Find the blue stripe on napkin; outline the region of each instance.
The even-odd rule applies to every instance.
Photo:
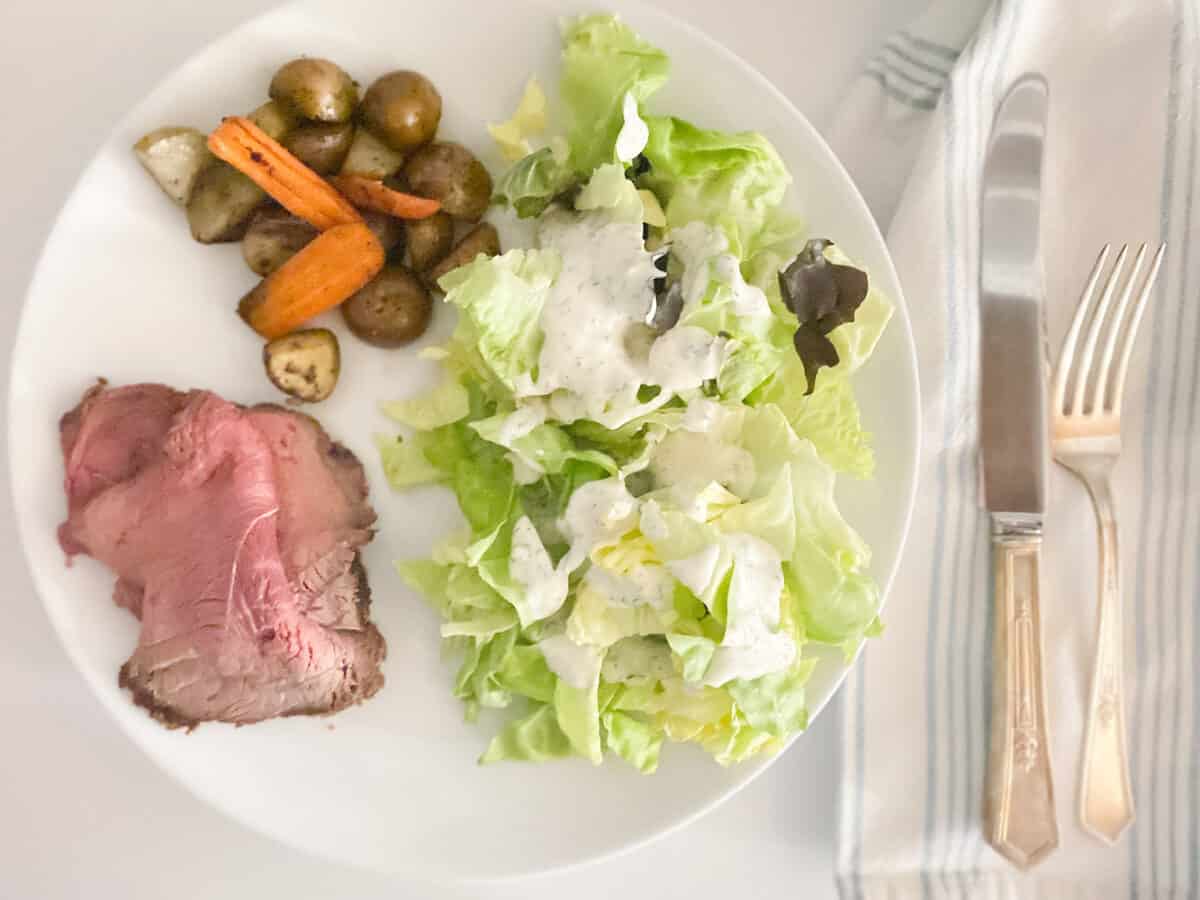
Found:
[[[1163,682],[1166,671],[1181,671],[1182,645],[1167,634],[1166,560],[1163,556],[1172,501],[1189,495],[1192,454],[1186,455],[1182,493],[1156,488],[1156,476],[1168,476],[1175,426],[1187,416],[1183,440],[1194,433],[1195,396],[1183,409],[1178,405],[1181,347],[1191,347],[1194,364],[1200,357],[1196,339],[1182,344],[1190,298],[1188,286],[1196,147],[1197,92],[1194,84],[1188,86],[1188,104],[1192,128],[1188,136],[1181,215],[1177,213],[1176,178],[1180,137],[1178,133],[1184,73],[1193,71],[1196,34],[1193,9],[1187,2],[1179,4],[1172,33],[1161,204],[1160,238],[1170,245],[1158,296],[1152,302],[1152,347],[1144,401],[1146,412],[1139,535],[1134,596],[1138,681],[1145,688],[1133,698],[1130,723],[1133,791],[1143,812],[1127,836],[1130,859],[1129,895],[1136,900],[1145,886],[1152,897],[1159,893],[1159,775],[1163,767],[1158,754],[1171,752],[1170,772],[1179,772],[1178,733],[1186,681],[1176,678],[1172,741],[1165,740],[1163,716],[1168,687]],[[1197,718],[1193,715],[1191,787],[1185,830],[1188,848],[1200,846],[1196,832],[1196,760],[1194,734]],[[1200,585],[1185,591],[1185,553],[1181,526],[1175,604],[1200,596]],[[1177,840],[1167,839],[1167,871],[1173,884],[1185,883],[1177,876]],[[1168,822],[1176,823],[1176,790],[1168,785]],[[1196,871],[1200,861],[1191,860],[1188,896],[1197,897]],[[1169,364],[1165,343],[1170,332],[1175,334],[1174,365]],[[1144,749],[1151,758],[1149,778],[1141,778]],[[1154,649],[1150,647],[1150,619],[1156,621]],[[1194,670],[1191,681],[1195,708],[1197,674]],[[1193,639],[1193,670],[1200,659]],[[1182,606],[1176,606],[1175,622],[1182,619]],[[1172,648],[1171,666],[1167,665],[1167,647]],[[1192,372],[1193,393],[1197,375]]]

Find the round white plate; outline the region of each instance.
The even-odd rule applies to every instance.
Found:
[[[273,68],[299,53],[332,57],[365,84],[386,70],[408,66],[430,75],[446,100],[441,134],[471,146],[498,172],[484,123],[508,117],[530,73],[549,86],[558,82],[559,16],[597,7],[577,1],[315,0],[281,8],[238,29],[184,65],[121,122],[85,173],[57,221],[27,299],[13,362],[10,433],[13,488],[22,539],[36,584],[66,649],[106,708],[152,759],[202,798],[248,826],[313,853],[382,870],[444,878],[489,878],[544,871],[602,857],[642,843],[713,808],[768,766],[766,760],[723,769],[695,748],[669,746],[656,776],[646,778],[618,760],[598,768],[578,759],[540,766],[475,764],[494,723],[467,724],[450,690],[453,663],[440,658],[436,616],[393,574],[393,559],[422,556],[458,519],[450,493],[433,488],[396,496],[385,485],[373,451],[372,432],[389,430],[376,408],[379,401],[415,393],[432,383],[433,369],[411,350],[379,351],[348,337],[343,342],[343,375],[335,397],[315,410],[332,434],[356,451],[367,468],[380,529],[365,555],[374,593],[373,613],[388,642],[387,685],[375,699],[332,718],[292,718],[240,728],[206,724],[191,734],[163,729],[117,687],[117,670],[135,646],[138,623],[110,601],[113,575],[88,558],[67,569],[54,532],[65,513],[57,419],[96,378],[208,388],[241,403],[276,399],[260,368],[260,341],[234,316],[235,301],[254,283],[235,244],[204,248],[191,240],[184,217],[141,170],[129,149],[141,134],[164,123],[211,127],[224,114],[252,109],[262,101]],[[887,586],[897,564],[912,502],[918,431],[916,373],[908,318],[884,243],[849,178],[808,122],[762,76],[711,40],[665,15],[618,0],[607,4],[672,56],[673,77],[649,106],[718,128],[761,130],[775,143],[796,178],[792,201],[818,234],[835,238],[897,303],[897,315],[857,383],[865,420],[875,435],[879,471],[874,483],[844,483],[838,491],[845,513],[875,548],[874,575]],[[830,652],[812,679],[813,712],[824,706],[847,670],[839,653]],[[445,337],[452,317],[440,309],[427,343]]]

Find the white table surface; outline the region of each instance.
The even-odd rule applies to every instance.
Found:
[[[494,885],[439,885],[405,882],[321,862],[251,833],[201,804],[149,763],[102,712],[65,656],[32,588],[16,541],[4,454],[0,528],[0,570],[4,575],[5,626],[0,649],[0,898],[7,900],[210,898],[317,897],[390,898],[589,898],[670,896],[832,898],[840,705],[836,701],[770,771],[714,814],[638,852],[574,872]],[[0,17],[0,87],[4,117],[0,147],[0,333],[4,337],[0,389],[7,399],[9,355],[22,299],[47,232],[78,175],[115,120],[185,58],[238,23],[275,4],[270,0],[23,0],[11,0]],[[858,65],[892,31],[925,6],[926,0],[788,0],[658,0],[659,5],[695,23],[761,69],[822,129]]]

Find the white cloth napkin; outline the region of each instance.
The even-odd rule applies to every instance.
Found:
[[[923,398],[923,445],[917,506],[904,560],[884,614],[886,634],[871,643],[847,684],[838,884],[845,898],[1200,898],[1200,265],[1200,189],[1198,5],[1192,0],[998,1],[989,5],[940,1],[871,60],[830,135],[888,234],[916,333]],[[1083,487],[1061,468],[1052,467],[1043,559],[1042,599],[1047,687],[1060,848],[1028,874],[1020,874],[983,842],[980,819],[989,710],[991,611],[988,520],[980,508],[977,469],[979,174],[995,107],[1013,78],[1030,69],[1044,73],[1051,88],[1043,218],[1049,340],[1055,358],[1084,281],[1103,243],[1168,241],[1167,259],[1135,350],[1124,415],[1124,453],[1115,473],[1127,639],[1127,692],[1136,822],[1111,849],[1082,831],[1077,815],[1082,736],[1097,618],[1096,554],[1093,515]]]

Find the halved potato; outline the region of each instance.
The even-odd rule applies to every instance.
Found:
[[[157,129],[143,136],[134,146],[134,151],[139,161],[165,193],[176,203],[182,205],[187,205],[200,173],[213,162],[214,158],[206,146],[207,136],[194,128],[171,126]]]
[[[278,207],[267,207],[255,214],[242,240],[242,252],[248,267],[257,274],[264,277],[275,271],[317,236],[317,230],[307,222]]]
[[[267,194],[245,175],[223,162],[215,162],[202,171],[196,182],[187,205],[187,214],[193,237],[202,244],[241,240],[253,214],[267,199]]]
[[[404,222],[410,266],[416,272],[423,273],[439,262],[453,248],[454,226],[452,217],[442,210],[431,216],[422,219],[408,220]]]
[[[387,178],[400,170],[404,162],[405,154],[392,148],[365,127],[361,126],[355,131],[350,148],[341,166],[340,175],[354,175],[379,180]]]
[[[319,328],[297,331],[268,342],[263,351],[264,366],[269,379],[281,391],[303,402],[319,402],[330,396],[336,386],[340,372],[340,349],[336,335],[328,329]]]
[[[498,233],[495,227],[489,223],[484,222],[472,228],[444,258],[425,273],[425,279],[430,286],[437,286],[437,282],[442,276],[455,269],[472,261],[480,254],[491,257],[500,254],[500,246]]]
[[[264,132],[277,141],[282,141],[284,137],[296,127],[300,120],[300,116],[280,102],[273,100],[269,100],[257,108],[246,117],[252,121]]]
[[[351,145],[355,128],[352,123],[313,123],[302,125],[291,131],[281,142],[285,148],[311,169],[321,175],[331,174],[341,167]]]

